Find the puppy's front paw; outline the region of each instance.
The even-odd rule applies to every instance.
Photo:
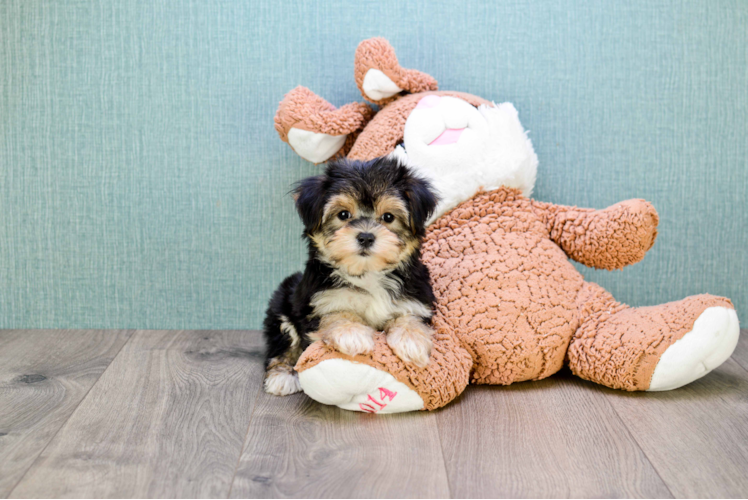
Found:
[[[388,344],[399,358],[407,363],[413,364],[422,368],[428,365],[433,344],[432,341],[432,331],[430,327],[417,318],[406,316],[397,319],[390,324],[386,331],[386,339]]]
[[[375,330],[369,326],[353,321],[345,320],[333,321],[325,328],[320,330],[319,335],[325,343],[333,347],[340,352],[347,355],[352,356],[359,354],[366,354],[372,351],[374,347],[374,338]]]
[[[301,391],[300,381],[299,383],[298,375],[292,367],[285,365],[279,365],[268,369],[264,383],[264,388],[265,392],[278,396],[284,396],[296,393]]]
[[[375,331],[370,327],[363,325],[351,325],[348,329],[342,330],[332,337],[328,337],[330,344],[337,350],[344,354],[351,356],[370,353],[374,347],[374,335]]]

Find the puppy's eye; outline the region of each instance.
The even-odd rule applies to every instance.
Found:
[[[395,219],[394,215],[390,213],[385,213],[384,215],[383,213],[382,220],[386,223],[390,223],[394,221]]]
[[[351,213],[348,211],[342,211],[338,213],[337,217],[341,220],[346,220],[350,218],[351,218]]]

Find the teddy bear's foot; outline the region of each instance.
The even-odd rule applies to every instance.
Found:
[[[433,336],[433,348],[431,352],[431,361],[425,368],[403,362],[391,349],[383,332],[377,332],[374,336],[374,349],[370,354],[348,357],[321,341],[315,342],[304,351],[295,366],[303,391],[318,402],[338,406],[343,409],[375,413],[393,413],[420,410],[432,410],[442,407],[459,395],[468,384],[473,359],[439,317],[432,320]]]
[[[327,359],[310,368],[299,373],[299,381],[304,392],[313,399],[323,404],[332,405],[348,410],[372,413],[395,413],[419,410],[424,409],[424,402],[420,395],[403,383],[396,380],[391,374],[368,365],[343,359]]]
[[[735,310],[727,307],[710,307],[703,311],[694,323],[693,329],[665,350],[655,368],[648,391],[663,391],[675,389],[690,383],[704,376],[727,360],[731,355],[737,344],[739,336],[739,323]]]

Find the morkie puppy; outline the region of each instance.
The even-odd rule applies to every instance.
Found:
[[[343,160],[329,163],[324,175],[304,179],[294,191],[296,206],[305,227],[304,236],[310,249],[305,271],[286,278],[272,296],[264,324],[267,348],[265,391],[272,394],[287,395],[302,390],[294,367],[303,350],[314,340],[320,339],[343,353],[351,356],[368,353],[374,348],[374,331],[384,330],[388,344],[401,360],[422,367],[428,365],[432,344],[430,322],[433,310],[434,299],[428,270],[420,259],[420,244],[425,232],[425,224],[435,209],[437,198],[428,182],[418,177],[395,159],[385,157],[365,162]]]

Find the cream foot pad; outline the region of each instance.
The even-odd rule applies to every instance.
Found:
[[[421,397],[414,391],[388,373],[365,364],[341,359],[327,359],[299,373],[299,381],[304,392],[313,399],[323,404],[332,405],[348,410],[372,413],[397,413],[424,409],[424,403]]]
[[[739,336],[739,324],[737,315],[734,309],[723,307],[709,307],[694,322],[693,329],[672,345],[662,354],[653,374],[648,391],[662,391],[676,389],[702,377],[720,365],[730,357],[737,344]]]

